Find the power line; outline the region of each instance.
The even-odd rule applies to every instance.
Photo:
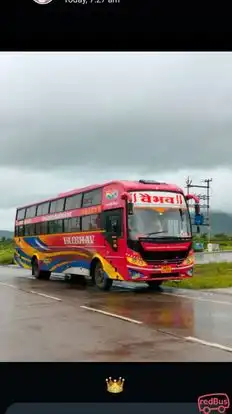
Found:
[[[206,190],[202,192],[199,193],[201,194],[196,194],[200,200],[200,204],[201,213],[203,214],[204,218],[204,222],[203,226],[206,226],[208,229],[208,238],[209,242],[211,237],[210,232],[211,232],[210,213],[210,185],[212,181],[212,178],[208,178],[201,181],[206,184],[205,185],[201,185],[193,184],[191,179],[188,177],[186,181],[187,194],[191,193],[190,192],[190,189],[197,189]],[[200,226],[197,226],[197,232],[199,235],[200,231]]]

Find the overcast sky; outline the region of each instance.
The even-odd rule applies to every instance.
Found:
[[[232,53],[109,53],[48,53],[0,54],[0,192],[0,229],[12,229],[16,207],[25,203],[36,201],[67,190],[112,179],[132,179],[145,178],[166,180],[183,186],[188,175],[198,183],[203,178],[213,178],[212,189],[212,207],[232,213]]]

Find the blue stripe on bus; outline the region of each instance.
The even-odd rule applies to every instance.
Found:
[[[90,263],[85,262],[81,261],[72,261],[72,262],[60,264],[55,270],[54,268],[54,272],[61,273],[69,268],[74,267],[79,268],[83,268],[89,270],[90,268]],[[51,268],[54,266],[48,266]]]
[[[27,265],[31,265],[31,260],[23,257],[20,257],[20,258],[22,262],[23,263]]]
[[[28,261],[24,260],[26,259],[21,258],[16,255],[14,257],[14,261],[21,267],[25,267],[23,266],[24,264],[28,266],[29,265]]]
[[[17,247],[16,246],[16,250],[18,254],[22,257],[27,258],[25,259],[31,260],[31,256],[27,255],[21,248]]]
[[[23,241],[32,247],[36,250],[40,251],[41,252],[45,252],[50,250],[47,245],[46,245],[37,237],[25,237]],[[38,245],[40,244],[41,246]]]
[[[53,267],[58,264],[61,263],[68,261],[73,262],[80,262],[84,264],[86,266],[88,266],[89,262],[88,260],[83,260],[83,257],[78,255],[78,252],[75,256],[75,253],[67,254],[66,255],[65,252],[61,255],[51,256],[48,255],[47,257],[41,258],[41,262],[43,262],[50,267],[49,268]],[[48,259],[52,261],[48,262]],[[69,257],[72,256],[71,258]]]

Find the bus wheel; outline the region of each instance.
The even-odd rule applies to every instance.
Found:
[[[43,271],[39,269],[38,261],[35,257],[32,262],[32,275],[35,276],[36,279],[49,280],[51,273],[52,272],[47,271]]]
[[[102,265],[100,262],[97,262],[94,269],[93,277],[95,285],[101,290],[106,291],[110,290],[111,287],[113,282],[112,279],[106,278],[104,272]]]
[[[161,280],[158,280],[154,281],[149,281],[147,282],[149,290],[159,291],[157,290],[159,290],[161,285],[163,281]]]

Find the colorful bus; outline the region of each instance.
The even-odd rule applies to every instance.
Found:
[[[194,199],[196,213],[199,214],[199,199],[193,195],[185,196],[181,188],[174,185],[153,181],[141,180],[139,181],[113,181],[100,185],[96,185],[60,194],[55,198],[19,208],[16,213],[15,228],[15,263],[24,268],[31,269],[34,276],[38,279],[49,279],[52,272],[65,274],[70,276],[77,275],[91,279],[100,290],[109,290],[113,281],[146,282],[150,288],[157,288],[165,280],[179,280],[193,276],[194,255],[192,247],[192,231],[188,203],[188,199]]]

